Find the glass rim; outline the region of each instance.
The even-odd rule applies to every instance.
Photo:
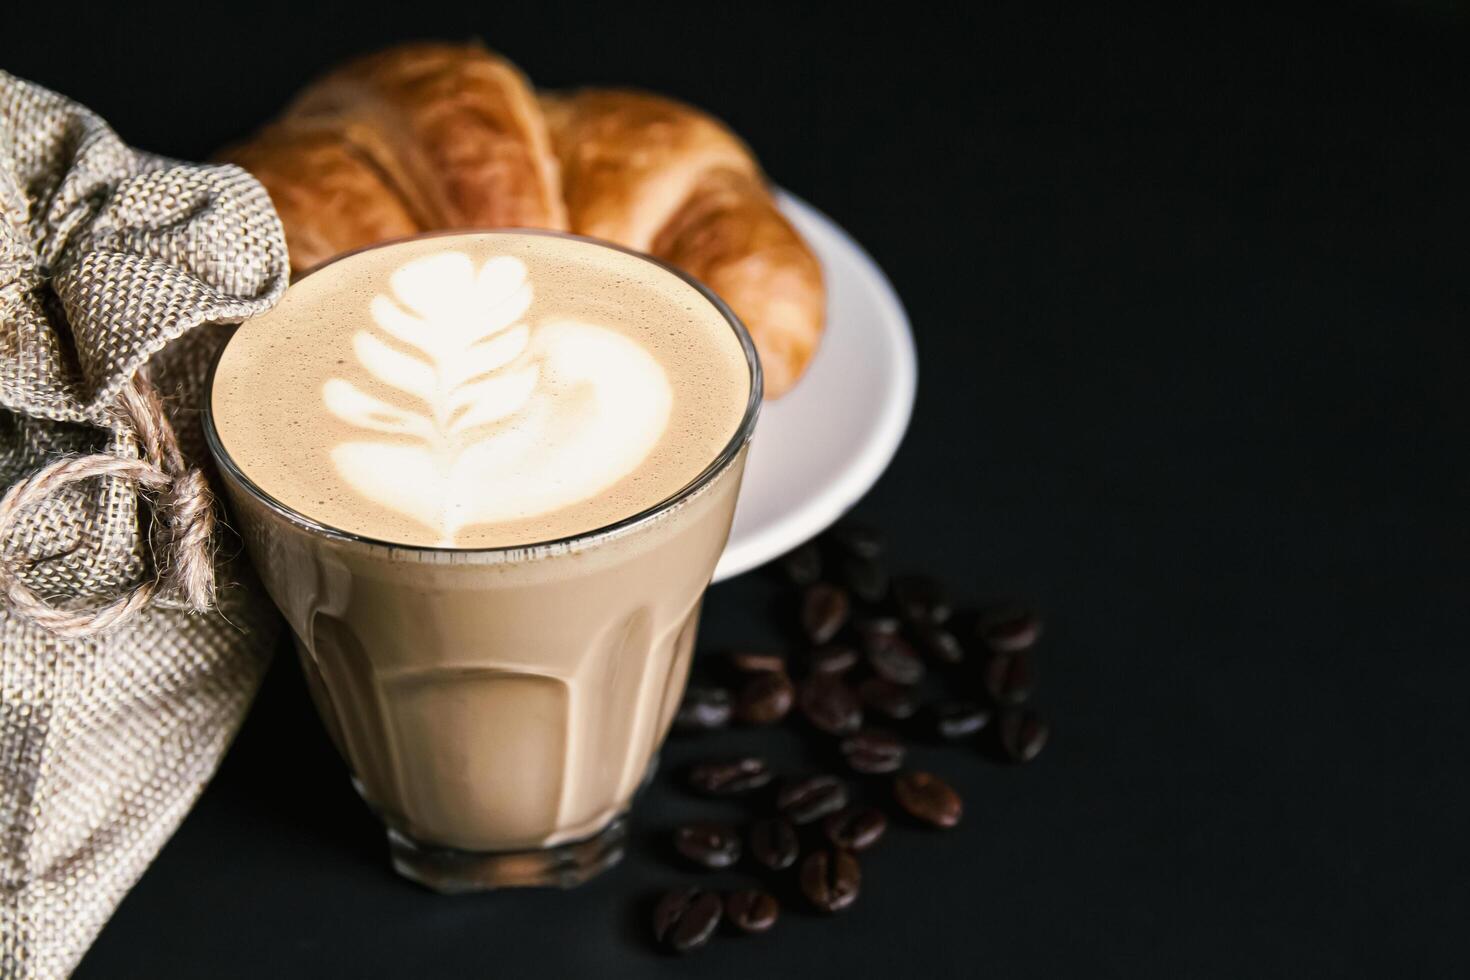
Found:
[[[218,346],[205,379],[202,419],[204,437],[210,453],[220,470],[265,507],[306,531],[346,543],[432,557],[458,555],[490,557],[566,550],[624,533],[651,522],[697,494],[728,468],[752,437],[763,401],[763,372],[756,348],[747,328],[725,302],[697,278],[651,255],[594,237],[548,229],[522,228],[470,228],[438,230],[388,239],[346,251],[308,269],[293,284],[353,255],[399,244],[433,238],[484,235],[524,235],[567,239],[627,254],[669,272],[696,290],[726,320],[740,345],[749,373],[749,392],[740,423],[721,451],[691,480],[661,500],[616,522],[561,537],[518,544],[463,548],[438,545],[417,545],[361,534],[329,525],[296,509],[266,492],[244,472],[222,444],[213,417],[214,380],[219,363],[233,336]]]

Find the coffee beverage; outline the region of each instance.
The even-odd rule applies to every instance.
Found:
[[[623,814],[675,714],[689,666],[701,597],[728,533],[760,389],[759,370],[745,332],[709,293],[653,261],[584,239],[527,232],[486,232],[424,237],[348,255],[298,281],[272,313],[244,324],[223,350],[212,381],[207,429],[244,538],[262,578],[294,630],[310,688],[366,799],[388,823],[398,869],[436,887],[452,890],[518,883],[575,883],[621,854]]]
[[[225,450],[259,489],[286,506],[332,528],[396,544],[461,548],[510,547],[555,540],[607,526],[657,504],[684,487],[717,457],[739,427],[748,402],[750,375],[739,340],[722,313],[685,280],[632,254],[565,237],[505,233],[431,237],[350,255],[293,285],[276,309],[240,328],[220,359],[211,394],[214,422]]]

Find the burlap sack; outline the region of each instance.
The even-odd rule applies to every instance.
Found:
[[[93,113],[53,93],[0,72],[0,484],[9,489],[0,503],[0,884],[0,978],[64,977],[195,800],[238,726],[276,640],[276,617],[261,593],[232,563],[215,566],[197,413],[204,373],[226,323],[255,315],[272,305],[286,285],[288,264],[281,227],[261,186],[238,167],[180,164],[130,149]]]

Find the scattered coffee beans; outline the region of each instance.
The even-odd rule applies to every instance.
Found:
[[[833,774],[810,775],[786,780],[772,797],[757,793],[774,779],[768,763],[758,756],[706,760],[688,770],[689,787],[706,796],[758,798],[777,812],[756,817],[742,835],[724,823],[697,821],[676,828],[673,845],[681,860],[701,869],[732,869],[745,857],[744,872],[767,879],[763,887],[741,887],[722,896],[696,887],[673,890],[662,896],[654,915],[654,938],[667,949],[682,952],[708,943],[722,920],[737,934],[770,930],[780,913],[775,876],[794,872],[800,891],[814,908],[833,913],[855,902],[862,874],[855,853],[871,848],[885,835],[893,807],[929,827],[953,828],[963,816],[962,798],[950,785],[930,772],[903,769],[911,752],[898,734],[863,726],[864,716],[888,719],[899,731],[958,741],[986,733],[987,752],[1013,764],[1032,761],[1049,739],[1049,726],[1029,705],[1035,682],[1029,651],[1041,634],[1041,618],[1027,606],[1011,603],[958,614],[946,585],[924,573],[890,577],[882,561],[884,537],[871,527],[844,520],[817,542],[807,542],[780,559],[782,577],[797,594],[798,637],[806,649],[791,664],[777,651],[743,649],[730,654],[724,676],[740,675],[735,690],[697,684],[690,686],[674,717],[676,731],[722,729],[734,719],[748,725],[773,725],[797,709],[817,737],[816,752],[829,753],[834,742],[849,770],[864,776],[894,773],[888,813],[871,797],[881,783],[858,779],[852,787]],[[823,845],[803,853],[803,840],[814,845],[818,825]],[[922,725],[907,722],[923,708]],[[954,670],[970,659],[974,668]]]
[[[906,812],[920,821],[936,827],[947,828],[955,826],[962,816],[962,803],[958,794],[947,784],[931,773],[919,771],[901,773],[894,781],[894,790],[896,799]]]
[[[754,674],[741,689],[735,704],[734,715],[740,722],[751,725],[768,725],[779,721],[788,714],[795,700],[795,688],[788,676],[782,671],[767,671]]]
[[[734,759],[712,760],[699,763],[690,768],[688,779],[690,786],[698,792],[711,796],[731,796],[746,793],[763,787],[771,781],[773,775],[765,760],[758,757],[743,757]]]
[[[786,659],[779,654],[766,652],[745,650],[738,650],[730,652],[729,661],[735,670],[742,673],[786,672]]]
[[[756,863],[770,870],[782,870],[794,864],[799,854],[799,843],[795,827],[783,817],[769,817],[756,820],[751,826],[749,834],[749,854]]]
[[[1049,725],[1032,710],[1022,708],[1004,711],[999,719],[1000,744],[1007,759],[1015,763],[1027,763],[1036,758],[1044,748],[1049,737]]]
[[[998,705],[1018,705],[1028,700],[1032,693],[1034,685],[1030,657],[1023,653],[1003,653],[992,656],[985,666],[984,675],[985,687],[992,698]]]
[[[1035,644],[1040,635],[1042,627],[1041,619],[1034,611],[1015,605],[992,607],[981,612],[978,623],[979,638],[996,653],[1015,653],[1029,649]]]
[[[687,690],[675,717],[675,727],[683,731],[700,731],[721,728],[728,724],[733,712],[733,702],[729,691],[723,688],[691,686]]]
[[[846,623],[850,613],[851,603],[847,592],[829,583],[819,582],[808,587],[804,592],[800,612],[801,626],[808,640],[816,647],[832,640]]]
[[[880,563],[873,559],[850,556],[842,563],[842,581],[853,595],[868,603],[879,603],[887,596],[889,589],[889,580],[886,572]]]
[[[991,711],[978,703],[966,701],[943,701],[933,707],[936,734],[943,739],[952,740],[965,738],[976,734],[988,725],[991,719]]]
[[[720,869],[730,867],[738,861],[741,853],[741,843],[739,835],[726,826],[712,823],[694,823],[677,828],[674,835],[674,846],[679,854],[693,863],[707,869]]]
[[[961,664],[965,658],[965,652],[958,638],[948,628],[927,624],[916,624],[913,628],[914,641],[920,651],[938,663],[949,665]]]
[[[914,716],[920,705],[919,693],[913,686],[895,683],[880,677],[870,677],[859,686],[858,691],[862,701],[866,706],[892,720],[904,720]]]
[[[835,912],[849,907],[857,899],[861,882],[860,866],[854,856],[844,849],[814,851],[802,862],[799,877],[802,892],[815,908],[825,912]]]
[[[844,520],[833,526],[827,533],[827,538],[841,550],[848,554],[863,558],[876,559],[882,556],[885,548],[885,540],[881,531],[874,527],[854,521]]]
[[[918,684],[926,674],[924,664],[912,647],[900,634],[876,637],[865,643],[868,663],[879,676],[895,683],[911,685]]]
[[[832,735],[843,735],[857,730],[862,724],[862,707],[854,691],[838,675],[820,673],[811,675],[803,684],[799,695],[802,713],[815,728]]]
[[[938,626],[950,619],[953,609],[948,592],[943,585],[931,576],[919,574],[899,576],[892,581],[891,592],[894,605],[910,623]]]
[[[810,585],[820,580],[822,572],[821,552],[815,543],[810,541],[789,552],[781,561],[782,569],[788,581],[794,586],[803,587]]]
[[[681,953],[700,947],[708,942],[721,921],[723,904],[716,893],[697,888],[683,888],[668,891],[656,905],[653,917],[653,928],[656,941],[669,950]]]
[[[839,779],[830,775],[820,774],[793,780],[782,786],[776,797],[777,808],[794,823],[801,825],[813,822],[845,807],[848,803],[848,793],[846,785]]]
[[[845,738],[839,745],[849,767],[856,772],[864,774],[882,774],[894,772],[903,767],[906,754],[905,746],[895,735],[875,729],[867,729]]]
[[[779,915],[779,904],[775,898],[767,892],[756,889],[740,889],[729,894],[725,901],[725,919],[743,933],[760,933],[769,930],[775,923]]]
[[[807,659],[811,673],[834,674],[843,674],[858,664],[858,652],[846,645],[828,644],[812,651]]]
[[[863,643],[871,642],[874,637],[894,635],[900,632],[904,628],[901,620],[894,616],[883,614],[868,614],[856,619],[854,623],[854,631]]]
[[[860,852],[874,845],[886,831],[889,821],[882,811],[873,806],[854,806],[830,815],[823,822],[823,833],[835,847],[852,852]]]

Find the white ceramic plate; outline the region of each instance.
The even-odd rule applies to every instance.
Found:
[[[823,530],[849,508],[876,482],[896,452],[909,422],[916,390],[916,357],[907,315],[887,278],[867,253],[832,220],[791,194],[779,192],[779,206],[812,247],[823,265],[828,295],[827,325],[818,351],[799,383],[785,396],[764,405],[750,451],[730,538],[713,577],[718,582],[764,563]]]

